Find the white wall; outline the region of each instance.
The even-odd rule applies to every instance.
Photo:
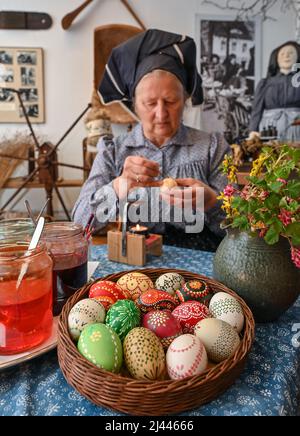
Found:
[[[48,12],[54,21],[50,30],[40,31],[18,30],[0,30],[0,46],[23,47],[42,47],[44,51],[44,70],[46,123],[41,125],[34,125],[35,131],[55,144],[86,106],[91,96],[93,79],[93,30],[98,26],[111,23],[120,23],[136,25],[136,22],[119,0],[96,0],[81,13],[68,31],[63,30],[61,26],[62,17],[82,4],[84,0],[0,0],[0,10]],[[202,0],[129,0],[130,5],[134,8],[146,27],[153,27],[195,36],[195,13],[203,14],[231,15],[212,6],[202,6]],[[280,4],[272,10],[272,15],[278,18],[277,21],[266,21],[263,26],[262,50],[263,56],[262,64],[263,68],[262,74],[265,74],[270,53],[273,48],[290,39],[294,39],[295,27],[295,15],[291,12],[281,13]],[[59,161],[82,165],[82,140],[85,136],[84,124],[82,120],[59,148]],[[0,137],[13,135],[17,131],[26,131],[26,126],[19,124],[0,124]],[[45,196],[42,191],[32,190],[27,197],[35,209],[39,208]],[[70,209],[79,194],[78,189],[71,188],[61,191]],[[81,171],[60,168],[60,176],[66,178],[81,178]],[[2,191],[1,202],[7,197],[7,193]],[[20,210],[22,203],[14,209]],[[56,201],[56,209],[60,208]]]

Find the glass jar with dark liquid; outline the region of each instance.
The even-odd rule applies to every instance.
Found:
[[[46,244],[51,254],[54,263],[53,270],[53,312],[54,316],[59,315],[68,298],[74,294],[79,289],[87,283],[88,242],[84,236],[82,226],[73,223],[65,222],[56,222],[46,224],[42,239]]]

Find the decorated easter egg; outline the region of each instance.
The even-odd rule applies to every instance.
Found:
[[[93,298],[96,299],[102,303],[107,311],[116,301],[124,299],[128,299],[129,297],[128,293],[120,288],[117,284],[111,281],[99,281],[93,285],[90,289],[89,294],[89,298]]]
[[[130,330],[140,325],[140,311],[136,305],[132,300],[118,300],[115,304],[111,306],[107,313],[106,320],[106,325],[109,325],[118,335],[122,341]]]
[[[233,327],[224,321],[213,318],[209,318],[201,321],[195,326],[195,334],[201,341],[204,345],[210,360],[217,363],[221,362],[234,354],[240,343],[239,335]]]
[[[155,284],[155,288],[159,290],[161,290],[167,292],[173,296],[175,295],[176,290],[180,289],[186,281],[184,279],[180,274],[173,272],[169,273],[166,273],[162,275],[156,280]]]
[[[146,292],[140,295],[136,302],[141,311],[145,313],[154,310],[161,310],[166,309],[172,311],[178,304],[176,300],[172,296],[166,292],[154,289],[151,289]]]
[[[176,293],[180,301],[183,302],[192,300],[193,301],[198,301],[204,304],[208,307],[210,299],[212,298],[213,294],[208,284],[203,280],[192,280],[185,283],[181,288],[176,290]]]
[[[174,188],[178,186],[178,185],[175,179],[170,177],[164,179],[160,189],[164,192]]]
[[[167,370],[170,378],[174,380],[178,380],[197,375],[199,375],[206,370],[208,363],[207,353],[204,346],[199,338],[190,334],[186,334],[178,337],[173,341],[168,349],[166,356]]]
[[[146,313],[143,318],[142,326],[149,329],[158,336],[164,348],[167,349],[173,340],[177,337],[182,334],[182,331],[180,323],[172,314],[169,310],[153,310],[153,311]]]
[[[210,316],[208,308],[203,304],[199,302],[195,301],[188,301],[183,303],[182,303],[173,310],[172,313],[175,318],[179,320],[183,331],[183,333],[194,333],[194,326],[201,320],[206,318]]]
[[[134,379],[158,380],[163,378],[165,374],[165,356],[163,347],[158,338],[154,333],[147,329],[142,327],[137,327],[130,331],[126,337],[123,344],[124,350],[124,357],[127,368]]]
[[[78,351],[88,360],[98,367],[114,373],[119,373],[122,364],[123,354],[121,340],[111,327],[104,324],[93,324],[85,327],[80,336],[78,344]]]
[[[143,293],[153,288],[153,282],[149,277],[144,274],[136,272],[130,272],[121,277],[117,282],[117,283],[121,288],[129,293],[131,300],[135,300]]]
[[[210,302],[209,308],[210,312],[213,317],[224,321],[230,324],[239,334],[242,330],[244,325],[244,315],[242,307],[238,300],[229,294],[223,292],[219,292],[214,295]]]
[[[106,314],[104,306],[102,305],[100,301],[93,299],[83,299],[74,306],[69,313],[68,318],[68,329],[71,336],[73,340],[78,340],[82,331],[83,331],[84,327],[90,324],[103,323],[105,319]]]

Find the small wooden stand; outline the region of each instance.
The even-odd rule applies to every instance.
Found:
[[[123,263],[131,265],[142,266],[146,265],[146,258],[147,254],[158,256],[162,256],[162,235],[150,234],[148,238],[143,235],[139,235],[126,232],[126,255],[122,256],[122,232],[118,231],[110,231],[107,233],[108,241],[108,256],[109,260]]]

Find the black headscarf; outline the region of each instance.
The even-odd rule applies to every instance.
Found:
[[[297,42],[293,41],[289,41],[276,48],[271,54],[268,68],[268,72],[267,77],[272,77],[277,75],[280,70],[278,63],[278,55],[280,50],[286,46],[290,45],[294,47],[295,47],[296,50],[298,55],[297,62],[298,63],[300,63],[300,46]]]
[[[101,82],[99,86],[99,92],[103,102],[107,104],[115,101],[119,101],[125,104],[131,111],[133,110],[132,103],[136,86],[144,75],[158,69],[165,70],[173,74],[180,80],[188,94],[192,99],[192,105],[198,105],[203,103],[203,99],[202,80],[197,70],[196,61],[196,46],[194,40],[189,37],[154,29],[150,29],[131,38],[124,43],[114,48],[109,59]]]

